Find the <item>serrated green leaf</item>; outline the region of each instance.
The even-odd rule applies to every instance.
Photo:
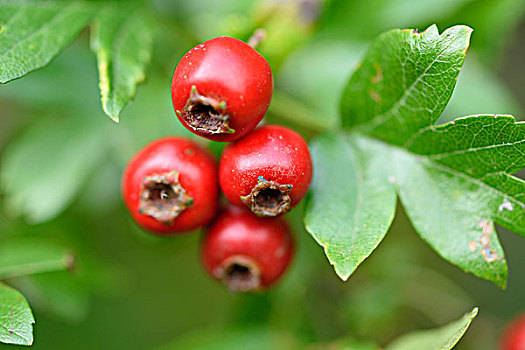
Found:
[[[91,121],[77,118],[61,120],[46,119],[30,128],[27,132],[10,144],[4,153],[2,160],[2,168],[0,185],[5,193],[5,209],[15,215],[24,215],[30,221],[34,223],[50,220],[64,210],[73,199],[78,190],[85,182],[105,153],[104,130],[105,125]]]
[[[372,45],[360,67],[353,75],[345,88],[341,102],[341,112],[343,126],[356,128],[365,133],[396,145],[403,145],[411,135],[436,122],[442,113],[451,96],[469,44],[471,29],[465,26],[456,26],[448,29],[440,35],[435,25],[420,33],[410,30],[394,30],[381,35]]]
[[[33,238],[21,239],[0,243],[0,279],[10,278],[33,274],[62,270],[70,268],[73,263],[73,257],[66,249],[53,243]]]
[[[523,235],[525,227],[525,182],[508,174],[525,167],[525,135],[525,123],[515,123],[513,118],[508,116],[477,116],[459,119],[452,123],[423,130],[412,139],[405,149],[367,138],[361,138],[356,134],[352,135],[358,140],[360,149],[377,149],[371,156],[382,160],[382,167],[387,171],[390,181],[396,184],[397,190],[409,218],[421,237],[446,260],[479,277],[490,280],[502,288],[506,286],[507,268],[504,253],[495,231],[493,221]]]
[[[92,15],[91,8],[80,2],[67,3],[63,2],[34,2],[30,3],[24,2],[1,2],[0,7],[0,83],[5,83],[22,76],[36,69],[44,66],[48,63],[74,39],[87,24]]]
[[[109,117],[118,122],[120,113],[128,102],[135,96],[137,85],[145,80],[145,67],[150,63],[153,40],[153,25],[144,14],[144,9],[128,5],[124,6],[107,7],[98,14],[92,27],[91,46],[97,57],[99,74],[99,85],[103,110]]]
[[[487,204],[491,207],[490,214],[500,224],[520,234],[525,236],[525,182],[511,175],[525,168],[525,122],[516,122],[512,116],[479,115],[457,119],[452,122],[439,126],[432,126],[422,129],[406,143],[405,148],[412,153],[423,156],[436,167],[456,178],[462,178],[473,185],[476,190],[483,193],[484,198],[480,196],[477,207]]]
[[[386,350],[419,350],[423,349],[428,350],[450,350],[455,346],[464,334],[472,321],[476,316],[478,312],[478,308],[474,308],[472,311],[466,314],[460,319],[445,326],[435,329],[414,332],[400,337],[395,340],[384,349]]]
[[[30,308],[26,300],[19,292],[12,288],[0,283],[0,342],[12,344],[25,345],[32,345],[33,341],[33,325],[35,321]]]
[[[434,163],[400,150],[391,150],[392,160],[392,179],[397,184],[400,197],[407,214],[419,235],[446,260],[479,277],[490,280],[502,288],[506,285],[507,269],[504,253],[494,229],[492,217],[503,200],[472,180],[456,174],[445,167],[438,166]]]
[[[341,113],[344,125],[353,131],[349,136],[359,153],[370,162],[377,162],[389,181],[394,184],[409,218],[419,235],[446,260],[479,277],[490,280],[502,288],[506,286],[507,268],[503,250],[494,229],[494,221],[525,236],[525,182],[511,175],[525,167],[525,124],[516,122],[512,116],[481,115],[462,118],[441,126],[435,125],[450,97],[467,49],[471,29],[461,26],[453,27],[440,34],[433,25],[422,34],[411,31],[391,31],[381,36],[372,46],[362,64],[347,84],[341,103]],[[338,237],[332,237],[334,244],[342,244],[353,231],[347,230]],[[335,213],[331,215],[341,222],[348,222],[352,219],[347,213]],[[356,186],[355,179],[349,177],[349,183],[341,185],[341,192]],[[352,252],[344,252],[339,260],[350,259]],[[332,173],[325,181],[329,183],[338,178]],[[320,227],[321,234],[327,235],[331,230]],[[382,214],[385,222],[390,219],[388,215]],[[355,193],[347,201],[355,200]]]
[[[371,155],[381,150],[371,148],[364,150],[359,150],[354,140],[343,135],[327,135],[316,138],[310,146],[315,170],[305,216],[306,228],[324,249],[329,260],[339,277],[346,280],[363,260],[374,250],[384,237],[394,216],[396,203],[396,196],[394,188],[388,181],[388,177],[383,169],[384,160]]]

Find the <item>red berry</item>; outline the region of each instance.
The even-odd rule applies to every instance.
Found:
[[[501,350],[525,350],[525,314],[523,314],[512,321],[511,321],[503,333],[501,340]]]
[[[224,150],[221,156],[219,168],[219,180],[221,188],[228,200],[232,203],[240,206],[245,205],[253,211],[257,216],[275,216],[287,212],[299,202],[306,194],[310,184],[312,173],[312,163],[307,144],[299,134],[288,128],[276,125],[264,125],[242,139],[228,145]]]
[[[217,37],[196,46],[186,53],[179,62],[174,72],[171,89],[173,105],[178,118],[186,128],[194,133],[214,141],[229,142],[240,138],[250,132],[258,123],[267,111],[273,92],[273,79],[271,69],[266,60],[254,49],[242,41],[229,37]]]
[[[223,211],[209,229],[203,241],[202,254],[202,260],[205,268],[211,276],[227,285],[231,291],[249,291],[266,289],[277,281],[289,265],[294,253],[294,247],[293,238],[285,221],[281,218],[258,218],[246,209],[230,206]]]
[[[129,163],[123,175],[122,186],[122,193],[125,204],[128,210],[137,224],[146,229],[156,233],[167,234],[193,230],[208,223],[216,213],[218,199],[217,172],[215,160],[209,152],[188,139],[177,137],[167,137],[150,143],[135,155]]]

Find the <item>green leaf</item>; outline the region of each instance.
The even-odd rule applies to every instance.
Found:
[[[97,102],[99,94],[96,88],[97,81],[96,70],[91,53],[84,43],[79,42],[72,44],[69,48],[59,55],[44,69],[38,70],[21,79],[14,80],[0,89],[0,99],[7,99],[19,105],[24,107],[25,114],[31,110],[46,111],[70,111],[74,110],[75,114],[82,112],[94,119],[104,115]],[[34,117],[27,115],[20,115],[19,119]],[[14,118],[10,115],[4,114],[6,118]]]
[[[305,217],[306,228],[324,249],[329,260],[339,277],[346,280],[363,260],[374,250],[384,237],[395,214],[396,200],[395,188],[388,181],[388,177],[383,169],[384,159],[372,156],[382,150],[373,147],[361,150],[354,140],[343,135],[325,135],[316,139],[310,146],[315,170]]]
[[[12,344],[25,345],[32,345],[33,341],[33,325],[35,321],[30,308],[24,297],[17,291],[9,287],[4,284],[0,283],[0,342]]]
[[[419,235],[446,260],[479,277],[490,280],[502,288],[506,286],[507,268],[504,253],[494,229],[494,221],[525,236],[525,182],[511,175],[525,167],[525,124],[517,122],[510,116],[482,115],[462,118],[444,125],[435,125],[450,97],[466,52],[470,30],[462,26],[452,27],[440,35],[433,26],[421,34],[410,31],[392,31],[383,35],[373,44],[362,65],[350,79],[341,102],[341,111],[344,125],[353,130],[362,150],[378,146],[381,150],[370,155],[381,159],[390,179],[395,185],[406,212]],[[366,133],[367,139],[359,136]]]
[[[4,279],[39,273],[63,270],[72,267],[73,261],[73,256],[64,248],[55,244],[42,240],[34,238],[28,238],[26,239],[3,242],[0,246],[0,279]]]
[[[397,184],[400,197],[407,214],[419,235],[446,260],[475,275],[492,281],[502,288],[506,285],[507,267],[502,248],[495,233],[491,216],[503,200],[493,197],[491,192],[466,178],[450,172],[444,167],[437,166],[433,162],[418,158],[411,154],[397,150],[391,150],[391,163],[385,165],[392,167],[392,180]]]
[[[418,350],[422,349],[429,350],[450,350],[455,346],[464,334],[472,321],[479,311],[475,307],[472,311],[466,314],[460,319],[445,326],[435,329],[420,331],[401,336],[395,340],[384,349],[386,350]]]
[[[352,76],[345,89],[341,103],[341,113],[343,126],[356,128],[365,133],[397,145],[403,145],[411,135],[436,122],[443,111],[452,93],[468,47],[471,29],[465,26],[456,26],[448,29],[440,35],[436,26],[432,26],[422,33],[417,33],[412,30],[394,30],[381,35],[372,45],[359,69]]]
[[[345,143],[326,148],[327,141],[320,138],[312,143],[314,164],[316,168],[309,208],[306,215],[307,225],[314,236],[324,247],[328,241],[337,253],[327,253],[338,274],[343,263],[359,258],[347,266],[343,279],[375,248],[391,220],[392,211],[382,206],[372,209],[369,200],[360,202],[357,188],[366,193],[367,186],[360,179],[376,177],[385,188],[387,182],[394,185],[408,216],[417,232],[441,257],[468,272],[493,282],[502,288],[506,287],[507,267],[504,253],[494,228],[495,222],[525,236],[525,182],[511,174],[525,168],[525,124],[516,122],[512,116],[481,115],[462,118],[444,125],[435,125],[449,100],[465,56],[471,30],[463,25],[450,28],[440,35],[434,25],[422,33],[404,30],[394,30],[382,35],[371,47],[363,62],[347,84],[341,102],[341,114],[344,124],[349,131]],[[350,246],[348,237],[362,237],[359,227],[351,225],[356,219],[354,212],[368,212],[376,210],[373,221],[377,242]],[[340,206],[323,213],[323,207],[327,206],[327,195],[339,196]],[[369,176],[354,176],[356,166],[364,175],[369,173],[366,163],[377,165]],[[327,185],[337,187],[336,194],[332,194]],[[365,159],[366,164],[360,164],[354,159]],[[346,152],[346,159],[340,157],[340,152]],[[352,145],[353,152],[346,151]],[[335,229],[330,222],[336,222]]]
[[[64,210],[87,179],[104,155],[106,151],[104,129],[105,125],[88,120],[77,118],[69,118],[64,120],[45,119],[32,127],[24,134],[11,143],[6,150],[2,160],[1,185],[5,195],[6,210],[16,215],[25,215],[29,221],[35,223],[50,220]]]
[[[65,3],[61,2],[54,3],[50,2],[2,2],[0,6],[0,83],[5,83],[24,75],[47,64],[74,39],[87,24],[90,19],[92,12],[88,6],[80,2]]]
[[[376,149],[370,155],[381,160],[391,182],[395,183],[398,192],[407,214],[420,236],[446,260],[479,277],[490,280],[502,288],[506,286],[507,268],[504,253],[494,229],[493,221],[525,236],[525,182],[509,174],[525,167],[525,123],[515,123],[513,118],[508,116],[478,116],[459,119],[445,125],[424,129],[412,138],[405,149],[353,134],[362,149]]]
[[[485,215],[489,215],[496,219],[498,223],[520,234],[525,235],[525,181],[511,175],[525,168],[525,122],[516,122],[512,116],[495,115],[480,115],[457,119],[444,125],[427,127],[422,129],[405,144],[406,149],[413,153],[424,157],[426,164],[448,175],[449,178],[469,184],[473,193],[479,192],[477,198],[467,201],[479,210],[482,219]],[[486,212],[482,212],[484,206],[487,206]]]
[[[118,123],[120,114],[127,102],[135,96],[137,85],[145,80],[145,69],[150,61],[153,41],[153,26],[144,13],[144,9],[127,5],[125,6],[109,6],[105,8],[98,14],[92,27],[91,46],[97,57],[99,74],[99,85],[103,110],[109,117]]]

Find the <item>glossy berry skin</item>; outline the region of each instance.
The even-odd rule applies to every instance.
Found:
[[[519,316],[515,319],[510,322],[510,323],[504,331],[501,338],[500,346],[500,350],[525,350],[525,313]]]
[[[299,134],[288,128],[277,125],[263,125],[244,138],[228,145],[222,153],[219,166],[219,182],[222,190],[228,200],[233,204],[240,206],[246,206],[259,216],[275,216],[286,212],[299,203],[306,194],[310,185],[312,174],[312,163],[307,144]]]
[[[207,224],[216,215],[218,200],[217,168],[215,160],[209,152],[195,143],[185,138],[177,137],[166,137],[155,141],[149,144],[141,150],[131,159],[124,172],[122,180],[122,194],[124,202],[129,212],[136,223],[143,228],[156,234],[172,234],[192,230]]]
[[[173,75],[171,88],[173,105],[178,118],[186,128],[194,133],[214,141],[228,142],[241,138],[252,130],[259,122],[267,111],[273,92],[273,78],[271,69],[267,61],[254,49],[242,41],[229,37],[217,37],[196,46],[187,52],[180,60]],[[226,119],[225,123],[217,121]]]
[[[245,291],[264,290],[276,283],[286,270],[290,263],[294,254],[294,242],[287,223],[281,218],[259,218],[246,209],[229,205],[230,206],[221,212],[216,220],[209,228],[204,238],[201,253],[203,264],[206,270],[211,276],[227,285],[231,291]]]

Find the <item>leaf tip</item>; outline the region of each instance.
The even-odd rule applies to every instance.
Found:
[[[330,264],[334,266],[334,269],[336,274],[343,282],[347,282],[347,281],[351,275],[352,275],[359,265],[360,264],[343,264],[339,263],[339,264],[328,255],[328,251],[326,251],[326,254],[330,262]]]
[[[470,45],[470,38],[472,34],[473,30],[472,28],[466,25],[456,25],[445,30],[442,35],[444,37],[450,35],[455,38],[460,38],[464,40],[465,41],[460,41],[464,47],[462,52],[464,56],[465,55],[466,55]]]
[[[344,282],[346,282],[350,276],[351,275],[351,271],[350,273],[341,271],[335,266],[334,268],[337,276]]]
[[[418,34],[433,34],[438,35],[439,33],[439,31],[436,23],[434,23],[427,28],[422,32]],[[417,34],[416,31],[415,33]]]
[[[507,286],[507,276],[505,276],[505,277],[497,281],[495,281],[495,283],[500,289],[505,290],[506,290]]]
[[[104,105],[103,109],[105,114],[113,121],[118,124],[119,122],[119,115],[120,113],[116,111],[111,111]]]

